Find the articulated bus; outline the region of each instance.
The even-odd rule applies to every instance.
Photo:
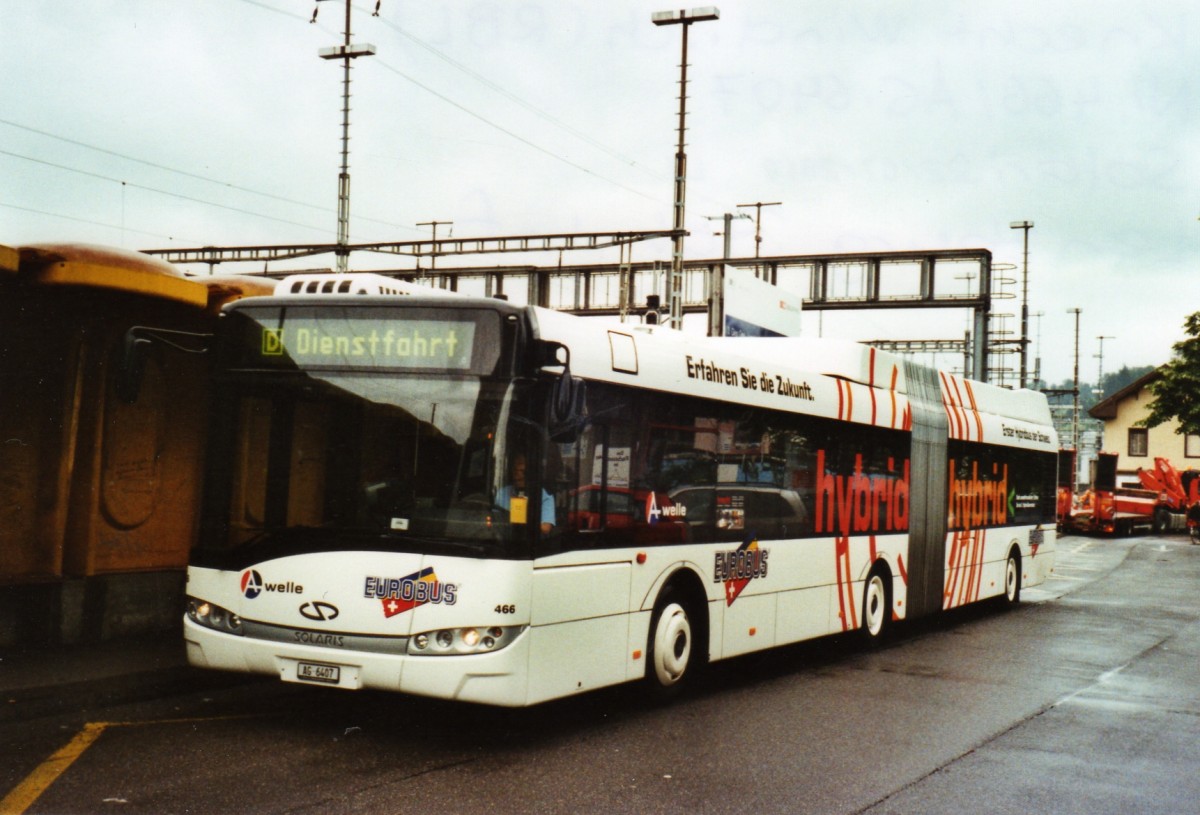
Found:
[[[673,696],[708,662],[845,631],[874,641],[893,624],[990,598],[1016,604],[1023,589],[1047,579],[1055,549],[1057,440],[1043,395],[975,383],[865,346],[795,338],[704,338],[657,327],[630,327],[492,299],[425,293],[344,294],[350,286],[305,284],[302,279],[282,281],[272,297],[247,298],[225,307],[215,341],[214,413],[200,535],[189,562],[185,635],[191,664],[346,689],[371,688],[505,706],[523,706],[636,679],[657,695]]]

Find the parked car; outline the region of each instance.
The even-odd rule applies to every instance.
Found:
[[[759,484],[724,483],[713,485],[681,486],[670,493],[671,500],[686,507],[685,518],[695,540],[730,540],[742,538],[749,534],[766,539],[801,537],[811,532],[812,525],[810,515],[801,496],[797,491]]]

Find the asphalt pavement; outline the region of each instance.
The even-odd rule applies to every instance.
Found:
[[[26,719],[50,713],[72,711],[89,702],[142,698],[206,678],[217,684],[227,683],[236,676],[189,667],[180,628],[163,633],[74,646],[0,648],[0,720]],[[1042,586],[1024,592],[1024,601],[1052,601],[1119,565],[1137,540],[1144,544],[1146,539],[1111,539],[1068,536],[1059,539],[1057,563],[1053,577]],[[1187,541],[1186,536],[1164,536],[1163,542],[1174,546]]]
[[[93,702],[143,698],[195,680],[197,670],[188,666],[181,631],[174,631],[75,646],[0,648],[0,720],[16,720],[77,710]]]

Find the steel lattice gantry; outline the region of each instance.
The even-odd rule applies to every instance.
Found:
[[[940,344],[939,350],[968,348],[973,377],[987,381],[989,370],[989,318],[992,305],[992,256],[987,249],[967,249],[696,260],[686,262],[682,284],[683,312],[708,314],[710,334],[718,334],[723,323],[723,279],[726,267],[752,270],[758,278],[802,295],[805,311],[945,308],[970,309],[973,329],[969,340],[939,340],[911,341]],[[585,315],[641,315],[648,295],[655,294],[665,303],[669,264],[665,261],[606,264],[564,264],[559,266],[479,267],[437,268],[440,285],[454,289],[471,279],[485,278],[484,289],[488,294],[501,293],[508,286],[525,284],[529,303]],[[949,283],[948,278],[965,276],[973,281],[966,291]],[[389,273],[411,280],[420,275],[397,270]]]
[[[914,342],[956,343],[959,349],[968,344],[973,378],[989,380],[989,319],[992,306],[992,253],[985,249],[942,249],[889,252],[849,253],[696,260],[686,261],[680,293],[683,313],[708,313],[709,333],[719,333],[724,319],[723,284],[726,267],[752,270],[758,278],[802,296],[805,311],[945,308],[970,309],[973,328],[969,340],[935,340]],[[446,267],[394,269],[372,271],[405,280],[427,280],[436,286],[457,290],[469,281],[490,297],[525,286],[528,302],[577,314],[626,316],[643,313],[649,294],[667,302],[670,263],[662,260],[634,262],[627,260],[632,243],[674,236],[673,230],[641,231],[443,239],[355,244],[349,250],[427,258],[502,253],[560,252],[620,247],[622,260],[615,263],[581,264]],[[335,244],[145,250],[174,263],[264,263],[332,253]],[[950,276],[971,278],[966,291],[947,282]],[[280,278],[295,270],[260,273]]]
[[[599,249],[630,244],[646,240],[670,237],[675,233],[671,230],[578,233],[470,238],[449,238],[412,241],[350,244],[344,249],[348,253],[356,251],[434,258],[444,256]],[[158,256],[171,263],[204,263],[213,266],[225,263],[270,262],[330,254],[340,251],[338,244],[309,244],[305,245],[271,245],[232,247],[167,248],[142,250],[146,254]]]

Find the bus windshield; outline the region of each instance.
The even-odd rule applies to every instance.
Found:
[[[467,376],[311,371],[232,373],[226,381],[218,414],[223,418],[211,456],[209,486],[200,554],[224,552],[236,559],[260,559],[299,552],[350,549],[427,551],[443,546],[478,550],[491,557],[517,554],[530,534],[524,518],[509,518],[508,508],[498,506],[509,456],[524,455],[524,451],[505,451],[506,425],[514,421],[513,406],[524,388],[514,383]]]

